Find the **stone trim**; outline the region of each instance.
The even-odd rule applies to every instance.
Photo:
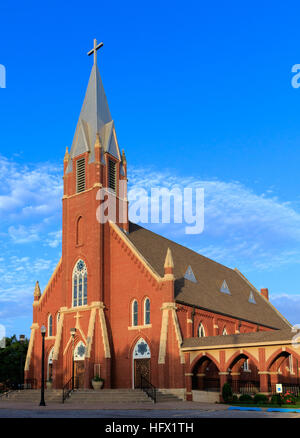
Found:
[[[58,358],[61,341],[63,325],[64,318],[64,314],[62,311],[62,309],[60,309],[60,316],[58,324],[56,337],[54,346],[53,359],[53,360],[57,360]]]
[[[164,364],[165,362],[166,351],[167,339],[168,324],[169,310],[168,308],[162,308],[162,321],[160,338],[160,342],[158,360],[158,364]]]
[[[171,309],[172,315],[172,317],[176,335],[177,340],[178,344],[178,349],[180,356],[180,363],[183,364],[185,363],[185,358],[183,353],[181,350],[182,338],[180,330],[180,328],[176,312],[175,307],[175,306]]]
[[[128,325],[128,330],[138,330],[152,328],[152,324],[145,324],[145,325],[129,326]]]
[[[91,353],[91,348],[93,340],[94,329],[96,316],[96,307],[93,307],[91,311],[89,322],[87,338],[87,345],[86,358],[89,358]]]
[[[104,354],[105,358],[111,358],[110,348],[109,343],[107,329],[105,318],[104,311],[103,307],[100,307],[99,310],[99,316],[101,328],[103,342],[104,348]]]
[[[91,187],[83,191],[84,192],[75,193],[71,195],[63,195],[62,199],[67,199],[72,198],[76,196],[80,195],[84,193],[86,193],[94,189],[95,188],[100,187],[101,189],[102,185],[101,183],[93,183],[95,184]]]
[[[29,344],[25,362],[24,371],[29,371],[33,347],[34,344],[35,332],[39,327],[40,326],[36,323],[35,323],[30,327],[31,329],[31,331]]]

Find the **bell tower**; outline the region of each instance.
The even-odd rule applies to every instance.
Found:
[[[63,293],[66,307],[71,306],[72,286],[72,272],[77,260],[82,259],[86,265],[89,280],[88,289],[88,301],[103,301],[102,278],[103,274],[104,242],[109,220],[118,224],[124,231],[128,232],[127,170],[125,152],[120,153],[114,122],[111,115],[97,63],[97,51],[104,45],[94,40],[94,47],[87,55],[94,55],[94,60],[84,100],[76,127],[71,149],[66,151],[64,158],[64,177],[62,258],[64,277],[64,284]]]

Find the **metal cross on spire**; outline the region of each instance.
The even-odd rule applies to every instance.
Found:
[[[103,46],[103,42],[101,42],[101,43],[97,45],[97,41],[98,40],[94,39],[94,46],[92,50],[90,50],[87,54],[89,57],[92,54],[94,54],[94,63],[96,66],[97,62],[97,50],[101,48]]]

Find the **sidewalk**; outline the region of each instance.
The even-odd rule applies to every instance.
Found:
[[[229,406],[224,404],[206,403],[183,401],[175,402],[149,403],[86,403],[76,404],[65,402],[64,404],[60,403],[51,403],[47,404],[47,400],[45,400],[46,405],[45,407],[41,406],[37,403],[32,403],[28,402],[24,403],[0,400],[0,410],[3,409],[37,410],[38,409],[42,411],[47,410],[96,410],[150,410],[195,410],[206,411],[227,410]]]

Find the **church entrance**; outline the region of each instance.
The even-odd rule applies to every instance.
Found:
[[[74,377],[75,375],[74,382],[74,386],[76,389],[83,388],[84,386],[84,369],[85,371],[84,363],[86,363],[82,360],[77,360],[79,361],[75,361],[74,372]]]
[[[85,344],[81,341],[80,341],[75,348],[74,353],[74,386],[76,389],[83,388],[84,386],[85,364],[85,356],[86,348]]]
[[[133,388],[141,388],[141,378],[143,377],[149,382],[151,382],[151,377],[150,360],[151,356],[150,349],[147,343],[144,339],[140,338],[136,344],[133,353]]]
[[[134,374],[135,388],[140,388],[141,386],[141,375],[149,381],[150,381],[150,359],[136,359],[134,362],[135,367]]]

